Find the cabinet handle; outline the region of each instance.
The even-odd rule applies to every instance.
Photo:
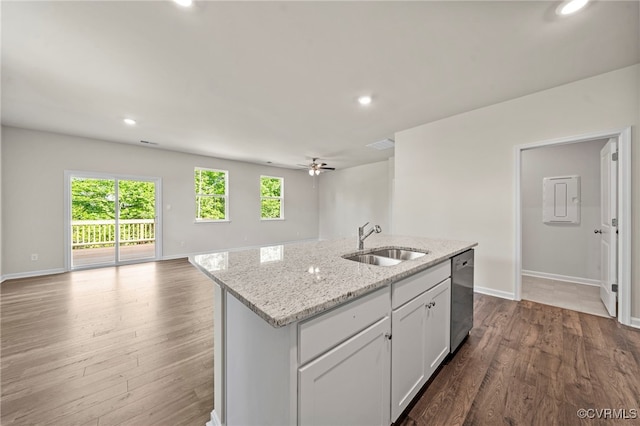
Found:
[[[392,334],[387,332],[388,333],[384,333],[384,337],[389,340],[393,339],[392,338]]]
[[[430,309],[434,306],[436,305],[435,301],[433,301],[431,302],[427,305],[428,310],[429,309]]]

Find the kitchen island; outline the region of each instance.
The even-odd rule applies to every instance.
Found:
[[[391,424],[449,351],[450,258],[473,247],[476,243],[377,234],[368,239],[365,250],[356,250],[355,238],[271,246],[241,251],[219,252],[195,256],[189,260],[214,281],[215,400],[211,423],[228,425],[363,424]],[[390,247],[425,252],[424,256],[391,266],[372,265],[345,259],[346,256]],[[402,344],[409,345],[427,339],[439,342],[422,345],[421,357],[435,353],[433,360],[414,362],[418,377],[411,376],[411,358],[393,370],[391,354],[415,353],[409,349],[400,351]],[[410,336],[411,327],[397,328],[405,318],[412,319],[424,336]],[[409,311],[418,312],[420,316],[402,314]],[[392,383],[392,370],[398,379]],[[412,309],[419,305],[425,309]]]

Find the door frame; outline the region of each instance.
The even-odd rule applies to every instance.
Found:
[[[631,243],[632,239],[631,224],[631,126],[612,130],[593,132],[581,135],[566,137],[519,145],[514,147],[515,171],[515,260],[515,287],[514,296],[515,300],[521,300],[522,246],[522,206],[521,183],[522,152],[531,149],[549,146],[556,146],[584,142],[598,139],[613,138],[617,139],[618,145],[618,188],[617,192],[618,224],[618,257],[617,261],[618,273],[618,305],[617,320],[624,325],[631,325]]]
[[[162,179],[158,177],[128,175],[112,173],[92,172],[73,170],[64,170],[64,257],[65,271],[88,269],[99,267],[124,265],[152,261],[162,260]],[[137,259],[122,261],[116,260],[115,264],[96,265],[72,268],[71,235],[71,178],[75,176],[94,179],[107,179],[128,180],[147,181],[154,182],[155,186],[155,211],[156,215],[155,232],[155,258]],[[116,214],[119,212],[116,204]],[[117,187],[116,189],[116,198],[117,196]]]

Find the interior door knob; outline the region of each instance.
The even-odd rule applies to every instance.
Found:
[[[598,229],[596,229],[595,228],[594,233],[598,234],[602,234],[602,230]]]

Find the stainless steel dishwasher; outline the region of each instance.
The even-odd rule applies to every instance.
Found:
[[[473,297],[474,275],[474,250],[471,249],[452,258],[451,311],[450,353],[454,353],[458,348],[466,337],[473,326]]]

